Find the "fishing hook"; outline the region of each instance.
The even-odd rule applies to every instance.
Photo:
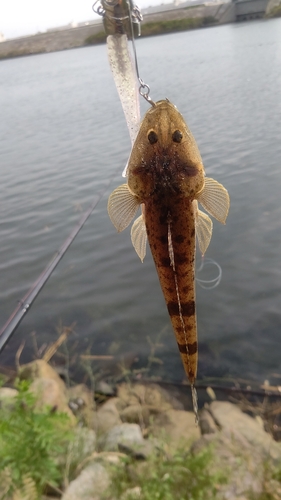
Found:
[[[103,17],[106,13],[106,12],[100,4],[96,9],[95,6],[98,2],[99,3],[100,0],[96,0],[92,6],[92,10],[97,14]]]
[[[144,82],[141,78],[139,72],[135,42],[134,35],[133,27],[132,14],[131,12],[129,0],[126,0],[128,5],[130,22],[131,25],[132,43],[134,55],[135,67],[138,80],[140,84],[139,90],[139,94],[150,104],[155,107],[155,102],[153,101],[149,95],[150,93],[150,89],[149,85]]]
[[[144,82],[140,77],[138,77],[139,83],[140,81],[139,94],[148,102],[153,106],[155,106],[156,105],[149,95],[150,91],[150,89],[149,85]]]

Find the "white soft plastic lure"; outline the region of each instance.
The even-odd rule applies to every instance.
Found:
[[[132,144],[132,146],[138,133],[140,124],[139,87],[136,74],[135,66],[132,59],[128,45],[128,40],[127,35],[123,34],[124,35],[109,35],[107,38],[107,45],[109,62],[113,75],[113,76],[126,120]]]

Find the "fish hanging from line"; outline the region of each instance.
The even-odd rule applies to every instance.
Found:
[[[153,104],[145,115],[134,143],[127,165],[127,184],[123,184],[113,191],[108,200],[108,211],[110,218],[118,232],[124,230],[134,218],[140,206],[142,213],[135,221],[131,229],[132,243],[142,262],[145,256],[147,238],[149,243],[166,303],[173,327],[184,368],[191,386],[195,416],[198,422],[197,394],[194,385],[196,380],[198,356],[195,302],[195,235],[196,233],[200,251],[204,255],[211,239],[213,225],[209,216],[198,209],[198,203],[221,223],[225,223],[229,208],[229,196],[227,190],[216,181],[205,176],[204,168],[200,153],[194,138],[176,107],[168,100],[161,100]]]

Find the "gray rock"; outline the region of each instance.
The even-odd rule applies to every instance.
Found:
[[[101,445],[105,451],[118,451],[119,447],[119,444],[129,446],[143,444],[144,442],[141,430],[139,425],[135,424],[124,423],[114,427],[106,434],[101,442],[100,441]]]
[[[96,447],[96,435],[94,431],[85,427],[75,427],[75,436],[74,440],[71,445],[71,450],[72,462],[76,462],[78,463],[85,459],[86,457],[91,455],[95,451]]]
[[[19,376],[21,380],[25,379],[33,381],[39,378],[55,380],[60,387],[63,392],[66,393],[66,387],[64,383],[60,377],[56,372],[47,362],[42,359],[38,359],[27,364],[23,365],[19,368]]]
[[[170,445],[171,449],[175,449],[179,446],[189,446],[190,443],[200,438],[200,431],[198,426],[196,424],[194,414],[195,413],[181,410],[170,409],[155,416],[150,430],[153,436],[161,438],[164,437],[166,442]]]
[[[141,425],[145,424],[146,426],[149,423],[150,409],[151,408],[146,405],[138,404],[133,404],[129,406],[128,406],[120,412],[120,416],[123,422],[136,423]]]
[[[260,495],[263,489],[263,464],[260,456],[258,456],[253,446],[248,443],[241,435],[235,433],[230,436],[221,431],[216,433],[204,435],[201,439],[192,445],[192,452],[196,453],[200,452],[210,444],[213,456],[210,468],[211,473],[219,472],[224,474],[228,482],[219,486],[219,490],[216,498],[219,500],[235,500],[245,498],[249,499],[249,494],[254,495]]]
[[[108,473],[102,465],[98,463],[93,463],[83,470],[79,476],[75,480],[71,482],[62,496],[61,500],[98,500],[99,498],[110,485],[110,481]]]
[[[202,436],[203,435],[208,434],[215,433],[218,429],[210,413],[207,408],[203,408],[203,409],[200,413],[199,424]]]
[[[256,420],[241,411],[239,407],[228,402],[213,401],[209,406],[211,414],[224,432],[231,436],[233,433],[242,437],[255,448],[256,453],[262,454],[264,458],[270,458],[277,462],[281,460],[281,444],[274,441],[270,434],[265,431]]]
[[[96,393],[101,394],[107,396],[113,396],[115,395],[115,391],[113,387],[106,382],[104,381],[101,381],[97,382],[95,390]]]
[[[211,466],[213,471],[225,472],[228,478],[227,484],[221,486],[218,496],[218,500],[247,500],[250,494],[254,498],[262,493],[264,484],[265,472],[266,464],[280,461],[281,455],[281,447],[280,443],[275,442],[270,435],[266,433],[258,421],[247,415],[242,412],[239,407],[228,402],[213,401],[208,407],[209,411],[213,418],[213,423],[210,419],[209,422],[215,432],[205,434],[200,440],[193,444],[192,451],[196,453],[204,449],[207,445],[212,444],[213,458]]]
[[[145,405],[154,409],[155,413],[159,413],[163,411],[174,408],[175,409],[183,409],[183,406],[181,402],[175,398],[167,391],[161,387],[157,384],[151,384],[147,385],[139,383],[133,385],[129,385],[124,383],[118,387],[118,396],[125,404],[124,406],[136,405],[137,404]]]
[[[116,402],[117,398],[112,398],[102,405],[98,410],[95,415],[91,426],[97,433],[97,434],[101,435],[105,433],[114,427],[121,424],[122,422],[120,418],[118,410],[116,407]]]
[[[13,407],[14,398],[17,396],[18,392],[16,389],[12,388],[5,387],[1,387],[0,390],[0,408],[3,408],[12,409]]]
[[[37,400],[36,406],[40,410],[47,406],[55,407],[58,411],[67,413],[72,423],[76,423],[76,419],[68,406],[67,390],[65,384],[53,368],[45,361],[41,359],[39,359],[20,367],[19,372],[19,376],[21,380],[26,379],[32,381],[29,391],[33,392]]]
[[[18,392],[16,389],[7,387],[1,387],[0,390],[0,401],[8,399],[13,399],[16,395],[17,397]]]
[[[84,384],[78,384],[68,389],[69,406],[73,412],[78,418],[81,421],[89,427],[91,427],[95,410],[95,404],[92,391]]]
[[[46,406],[49,406],[57,409],[57,411],[65,413],[69,416],[71,423],[75,423],[76,421],[75,417],[68,406],[68,401],[64,389],[58,381],[52,378],[44,378],[40,377],[35,379],[30,386],[30,391],[35,395],[36,399],[36,408],[43,411]]]
[[[141,496],[141,487],[139,486],[135,486],[137,487],[131,488],[129,489],[124,492],[121,497],[121,500],[128,500],[139,499]]]

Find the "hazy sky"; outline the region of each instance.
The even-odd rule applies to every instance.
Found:
[[[73,21],[75,22],[86,21],[97,17],[92,10],[92,6],[94,0],[6,0],[0,0],[0,32],[7,38],[11,38],[46,30],[46,28],[58,26],[67,24]],[[139,0],[135,2],[141,9],[148,6],[171,2],[173,0]]]

